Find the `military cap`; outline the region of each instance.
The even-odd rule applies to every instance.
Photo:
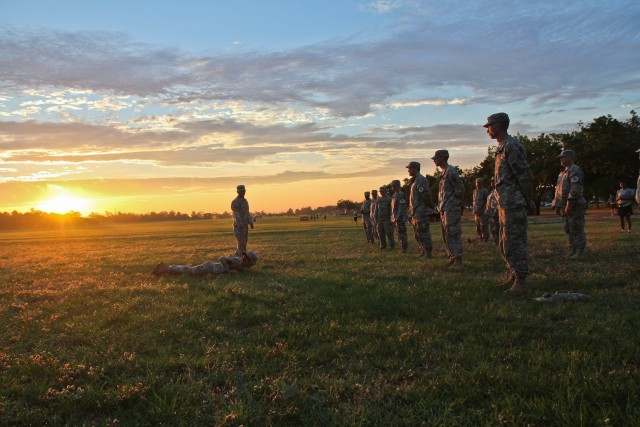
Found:
[[[575,154],[574,150],[566,149],[568,150],[564,150],[557,156],[558,158],[565,157],[569,157],[573,159],[575,159]]]
[[[505,122],[508,128],[510,121],[508,114],[501,112],[502,113],[497,113],[490,115],[487,119],[487,123],[482,127],[489,127],[492,123],[497,122]]]
[[[420,163],[415,161],[410,161],[406,167],[407,168],[415,168],[420,169]]]
[[[370,195],[370,192],[369,191],[365,191],[364,194],[365,195]]]
[[[237,187],[237,191],[244,191],[246,190],[244,185],[238,185]]]
[[[437,157],[444,157],[448,159],[449,158],[449,154],[448,150],[437,150],[432,158],[431,158],[432,160],[436,158]]]
[[[388,190],[386,186],[381,186],[379,189],[380,193],[386,193]]]
[[[395,179],[397,180],[392,180],[391,185],[394,186],[400,186],[401,184],[400,185],[400,180]]]
[[[376,189],[372,189],[374,190],[371,190],[372,195],[373,194],[377,194],[378,191]]]

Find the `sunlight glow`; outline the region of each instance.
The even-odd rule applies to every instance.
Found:
[[[82,215],[88,215],[91,211],[91,205],[90,200],[70,194],[66,190],[57,188],[54,195],[50,198],[41,202],[37,207],[38,210],[49,213],[53,213],[64,214],[73,211],[78,212]]]

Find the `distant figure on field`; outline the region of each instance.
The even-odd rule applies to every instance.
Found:
[[[156,276],[169,275],[174,275],[187,274],[199,276],[232,272],[241,272],[257,263],[258,257],[254,252],[250,251],[239,256],[224,256],[219,258],[218,263],[209,261],[199,265],[194,266],[176,265],[168,265],[161,262],[151,273]]]
[[[616,212],[617,208],[616,201],[615,202],[616,197],[615,193],[611,192],[609,197],[607,201],[607,205],[611,210],[611,216],[613,216]]]
[[[494,241],[497,245],[499,243],[500,229],[499,215],[498,208],[498,203],[495,188],[495,181],[493,176],[490,181],[491,190],[487,198],[487,201],[485,209],[485,221],[487,221]]]
[[[371,192],[367,191],[363,193],[365,198],[361,206],[362,222],[366,237],[368,243],[374,243],[374,238],[373,234],[371,216],[370,217],[371,209],[371,204],[370,193]]]
[[[483,178],[476,178],[476,187],[473,193],[473,211],[476,227],[476,231],[478,236],[481,241],[487,241],[489,237],[489,224],[484,215],[486,207],[489,191],[484,186],[484,182]]]
[[[499,143],[496,152],[494,177],[499,208],[500,228],[500,249],[509,271],[510,277],[503,285],[512,286],[505,292],[510,293],[528,293],[530,289],[526,279],[529,272],[527,237],[527,229],[528,225],[527,210],[535,211],[535,205],[531,198],[533,190],[533,179],[528,163],[525,149],[517,139],[508,134],[510,119],[506,113],[497,113],[489,116],[485,125],[488,136]]]
[[[354,209],[353,214],[353,220],[356,226],[357,226],[358,219],[358,215]]]
[[[253,229],[254,227],[253,220],[250,214],[248,201],[245,198],[246,190],[244,185],[237,185],[237,192],[238,196],[231,202],[231,208],[233,215],[233,224],[234,232],[237,242],[237,249],[236,254],[239,256],[247,252],[248,232],[249,225]]]
[[[372,224],[372,229],[373,235],[375,240],[379,240],[378,230],[377,217],[377,205],[378,193],[376,189],[372,189],[371,192],[371,196],[372,198],[370,206],[370,217]]]
[[[441,223],[442,235],[449,258],[449,262],[447,267],[459,269],[463,267],[463,249],[461,227],[462,203],[462,199],[464,195],[464,185],[456,169],[452,166],[448,164],[449,154],[448,150],[437,150],[432,158],[435,164],[443,172],[439,182],[438,205],[438,210],[441,215]]]
[[[586,201],[584,197],[584,175],[580,167],[575,164],[575,152],[572,150],[563,150],[558,157],[561,163],[566,168],[559,175],[554,199],[552,205],[555,209],[557,215],[562,215],[565,232],[569,237],[570,252],[567,258],[579,258],[583,256],[584,250],[586,244],[585,225]]]
[[[619,184],[621,189],[617,191],[616,196],[617,210],[618,208],[618,215],[620,219],[620,232],[625,232],[625,217],[628,225],[627,232],[630,233],[631,231],[631,215],[633,215],[632,203],[634,198],[634,193],[632,189],[626,188],[626,183],[622,181]]]
[[[391,220],[396,230],[400,244],[402,253],[406,253],[408,245],[407,228],[406,224],[408,217],[408,208],[404,193],[402,190],[399,180],[392,180],[392,187],[393,195],[391,203],[391,209],[392,211]]]
[[[431,259],[432,253],[432,242],[430,230],[430,216],[435,213],[435,205],[432,201],[428,182],[424,176],[420,174],[420,170],[421,166],[419,162],[411,161],[406,167],[411,180],[410,181],[411,185],[409,201],[409,214],[411,215],[414,234],[419,250],[418,258],[426,257]]]
[[[391,199],[388,194],[388,190],[386,186],[382,186],[380,189],[380,195],[377,200],[376,207],[377,214],[376,219],[378,228],[379,244],[379,249],[385,249],[388,244],[391,250],[395,248],[394,230],[391,221]]]

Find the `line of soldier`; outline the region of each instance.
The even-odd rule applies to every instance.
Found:
[[[412,224],[420,258],[432,258],[432,246],[430,223],[439,213],[443,240],[449,260],[446,268],[463,269],[463,248],[461,232],[461,219],[463,207],[464,186],[456,169],[448,164],[449,154],[448,150],[437,150],[431,159],[442,173],[439,183],[437,204],[432,201],[427,180],[420,172],[420,162],[412,161],[406,166],[410,178],[410,193],[408,207],[398,179],[392,182],[393,198],[386,195],[386,187],[379,188],[383,197],[378,197],[376,190],[364,193],[365,197],[361,210],[367,241],[373,244],[377,239],[381,249],[394,247],[392,223],[396,229],[403,254],[407,249],[406,224],[409,219]],[[524,147],[518,140],[508,134],[509,116],[505,113],[497,113],[489,116],[485,125],[489,137],[497,141],[495,172],[490,182],[491,190],[486,189],[482,178],[476,179],[476,187],[473,194],[473,211],[477,234],[480,240],[486,242],[491,235],[500,248],[508,270],[508,279],[500,285],[507,287],[506,293],[528,293],[530,289],[526,279],[529,273],[527,246],[528,213],[535,211],[535,205],[532,198],[533,182]],[[558,215],[562,215],[565,231],[568,236],[570,250],[568,258],[582,258],[586,244],[584,225],[586,202],[584,195],[584,174],[576,163],[575,151],[563,150],[558,157],[564,168],[558,178],[553,205]]]

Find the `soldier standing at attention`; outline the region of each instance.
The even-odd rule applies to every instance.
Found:
[[[420,163],[412,160],[406,167],[411,178],[411,185],[409,205],[409,212],[412,218],[412,223],[414,230],[414,235],[420,251],[418,258],[426,257],[431,259],[432,253],[432,242],[430,230],[430,215],[435,214],[435,206],[431,198],[428,182],[424,176],[420,174]]]
[[[500,249],[509,271],[509,279],[502,285],[511,286],[506,292],[514,294],[531,292],[526,280],[529,270],[527,247],[527,229],[528,225],[527,210],[535,210],[535,205],[530,197],[533,190],[532,175],[528,164],[525,150],[518,140],[508,134],[510,119],[506,113],[497,113],[489,116],[485,125],[488,136],[498,142],[495,163],[495,181],[496,191],[499,208],[500,230]]]
[[[486,220],[484,214],[485,212],[487,199],[489,192],[484,186],[483,178],[476,178],[476,187],[473,193],[473,211],[476,227],[476,231],[480,240],[486,242],[489,237],[489,228],[488,220]]]
[[[371,192],[372,199],[370,209],[370,216],[372,224],[372,228],[373,236],[375,240],[381,239],[378,233],[377,214],[377,207],[378,193],[376,189],[372,189]]]
[[[386,186],[380,187],[380,197],[378,197],[376,205],[377,207],[377,219],[380,250],[386,248],[388,242],[390,249],[394,249],[395,245],[394,232],[391,222],[391,199],[388,195],[388,190]]]
[[[248,232],[248,227],[254,228],[253,220],[250,214],[248,201],[245,198],[246,189],[244,185],[237,185],[237,192],[238,196],[232,201],[231,206],[233,217],[233,224],[234,232],[237,242],[237,249],[236,254],[239,256],[247,252]]]
[[[408,217],[408,209],[404,193],[402,190],[399,180],[392,180],[392,191],[394,192],[391,204],[392,215],[391,216],[391,220],[395,227],[401,247],[401,252],[406,253],[408,245],[407,229],[406,224]]]
[[[371,218],[370,214],[371,208],[370,192],[366,191],[364,194],[365,199],[362,204],[361,211],[364,229],[368,244],[369,243],[374,243],[374,239],[373,234]]]
[[[493,176],[490,181],[491,191],[488,196],[485,211],[485,221],[489,222],[489,227],[494,241],[497,245],[499,242],[500,228],[499,224],[499,220],[498,205],[495,188],[495,182]]]
[[[464,185],[456,169],[448,163],[449,154],[447,150],[437,150],[432,158],[437,167],[443,172],[439,184],[438,209],[441,215],[441,223],[443,240],[449,257],[449,262],[448,267],[458,269],[463,267],[462,255],[463,251],[461,229],[462,201],[464,194]]]
[[[567,257],[573,259],[582,257],[586,243],[585,226],[586,200],[583,195],[584,179],[584,175],[580,167],[575,164],[575,152],[572,150],[563,150],[559,156],[561,164],[565,168],[559,175],[554,199],[552,205],[555,209],[557,215],[562,215],[565,232],[569,237],[570,252]]]

